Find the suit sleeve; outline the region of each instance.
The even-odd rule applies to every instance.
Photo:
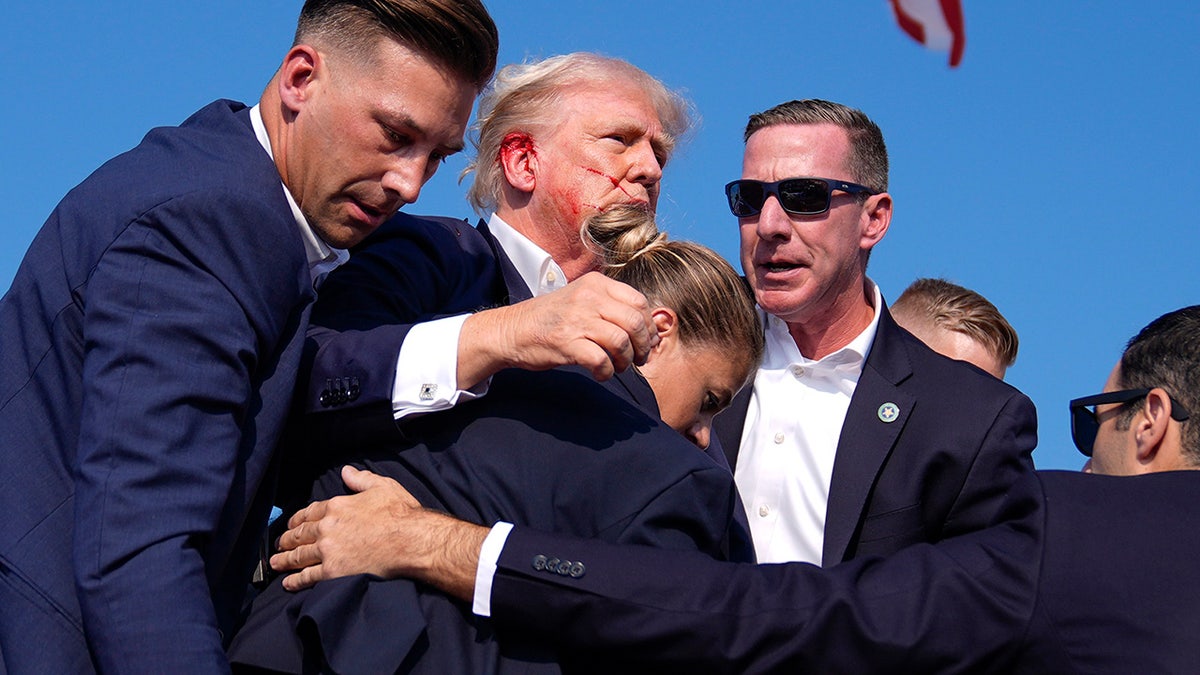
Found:
[[[270,359],[296,298],[303,257],[298,240],[274,241],[263,251],[268,233],[281,234],[279,217],[252,198],[235,199],[239,209],[214,206],[231,202],[227,195],[198,194],[166,203],[130,225],[101,258],[89,280],[84,311],[84,389],[76,476],[74,550],[77,589],[92,653],[105,672],[220,672],[227,669],[206,575],[206,548],[229,500],[246,498],[236,490],[253,491],[244,481],[243,424],[254,411],[256,370]],[[268,232],[242,236],[246,223]]]
[[[493,588],[492,616],[499,626],[519,626],[567,650],[627,661],[627,671],[721,673],[826,672],[1004,672],[1010,669],[1014,652],[1031,615],[1040,559],[1041,499],[1034,476],[1027,476],[1007,502],[1003,524],[935,545],[919,544],[888,558],[861,558],[825,570],[803,563],[760,565],[722,563],[697,554],[560,538],[515,528],[504,547]],[[561,574],[535,563],[548,557],[579,563],[580,575]]]
[[[953,503],[941,536],[947,538],[984,528],[994,523],[1003,506],[1010,487],[1033,472],[1032,452],[1036,446],[1036,412],[1032,403],[1025,395],[1014,391],[1006,401],[992,422],[969,468],[960,493]]]
[[[466,222],[412,218],[399,214],[352,252],[351,261],[331,274],[321,288],[310,326],[306,362],[311,365],[306,387],[301,384],[307,413],[337,412],[364,408],[350,417],[392,425],[392,396],[400,347],[414,324],[438,317],[478,310],[489,303],[496,272],[487,245]]]

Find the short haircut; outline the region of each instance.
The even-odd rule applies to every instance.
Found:
[[[763,325],[756,310],[752,291],[730,264],[709,248],[692,242],[670,240],[655,226],[653,213],[633,205],[621,205],[591,217],[585,226],[590,245],[599,248],[605,274],[629,285],[643,293],[653,306],[669,307],[677,313],[679,342],[686,348],[700,346],[716,348],[729,355],[730,359],[743,359],[747,378],[760,361],[764,345]]]
[[[600,85],[617,80],[634,84],[644,91],[656,110],[664,132],[665,150],[669,156],[675,141],[688,131],[691,125],[690,106],[682,96],[668,89],[663,83],[626,61],[592,53],[578,52],[501,68],[489,90],[480,99],[473,143],[477,152],[463,174],[474,172],[474,179],[468,191],[468,199],[479,213],[496,209],[502,197],[505,180],[499,159],[502,142],[512,133],[525,132],[534,137],[555,124],[556,105],[571,87],[582,85]]]
[[[851,150],[847,168],[855,181],[878,192],[887,192],[889,167],[887,151],[881,130],[869,117],[860,111],[841,104],[818,99],[806,99],[787,102],[751,116],[747,124],[744,135],[745,142],[756,132],[764,128],[780,125],[801,125],[832,124],[844,129],[848,136]],[[841,178],[835,176],[825,178]]]
[[[1130,389],[1153,388],[1160,387],[1192,414],[1189,419],[1181,422],[1181,441],[1183,454],[1192,466],[1200,466],[1200,425],[1195,420],[1200,407],[1200,305],[1194,305],[1162,315],[1142,329],[1128,344],[1120,360],[1119,386]],[[1118,429],[1128,429],[1134,415],[1144,403],[1144,397],[1125,405],[1117,419]]]
[[[991,302],[976,292],[940,278],[920,278],[913,282],[889,308],[893,316],[911,325],[926,325],[964,334],[983,346],[1005,367],[1011,367],[1017,358],[1019,343],[1017,332]]]
[[[301,10],[294,43],[320,42],[358,57],[369,58],[373,52],[369,49],[376,39],[383,37],[395,40],[432,59],[479,89],[484,87],[495,70],[498,47],[498,33],[495,24],[480,0],[307,0]]]

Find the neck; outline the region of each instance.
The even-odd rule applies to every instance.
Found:
[[[259,111],[270,143],[272,156],[283,183],[291,189],[287,168],[288,145],[285,133],[286,129],[286,122],[283,118],[281,101],[278,94],[279,80],[278,72],[268,84],[259,101]]]
[[[526,208],[515,209],[502,206],[495,213],[514,229],[550,255],[566,276],[569,282],[599,268],[597,258],[583,243],[578,229],[572,230],[570,225],[542,221],[535,218],[530,210]]]
[[[810,359],[817,360],[845,347],[867,328],[874,318],[873,296],[864,280],[858,291],[845,294],[834,305],[824,312],[796,321],[788,321],[788,329],[801,354]]]

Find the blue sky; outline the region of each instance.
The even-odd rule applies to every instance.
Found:
[[[1189,0],[1146,2],[963,2],[968,43],[961,67],[950,70],[944,54],[924,50],[897,28],[885,0],[719,2],[707,0],[573,2],[569,0],[486,0],[501,30],[501,63],[588,49],[630,60],[686,94],[695,104],[701,124],[667,169],[659,221],[674,237],[702,241],[737,263],[737,227],[723,203],[722,186],[740,172],[741,130],[748,115],[792,98],[824,97],[861,108],[880,124],[889,145],[895,216],[888,235],[872,257],[869,273],[892,299],[916,276],[943,276],[977,290],[993,301],[1020,332],[1022,350],[1008,380],[1035,400],[1040,418],[1039,468],[1077,468],[1082,461],[1069,442],[1066,401],[1098,391],[1127,339],[1154,316],[1200,300],[1200,278],[1192,266],[1200,241],[1191,189],[1200,182],[1200,139],[1195,112],[1200,102],[1200,7]],[[289,45],[300,1],[219,0],[197,3],[47,1],[0,4],[0,80],[10,103],[0,108],[0,289],[7,289],[26,247],[60,197],[106,159],[134,145],[152,126],[176,124],[215,97],[255,101]],[[471,217],[456,179],[464,161],[449,161],[408,211]]]

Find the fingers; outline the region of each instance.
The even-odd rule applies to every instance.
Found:
[[[641,293],[627,285],[596,273],[589,273],[555,292],[509,306],[480,312],[467,319],[460,334],[458,358],[459,383],[471,386],[504,368],[513,367],[538,370],[573,364],[587,368],[596,379],[604,380],[634,364],[643,364],[659,339],[647,300]]]
[[[401,485],[394,479],[376,474],[366,470],[361,470],[347,464],[342,470],[341,475],[347,487],[354,493],[359,493],[374,489],[384,489],[394,493],[394,497],[402,506],[416,508],[420,506],[419,502]]]
[[[298,511],[289,518],[288,525],[289,530],[297,527],[302,523],[319,521],[325,514],[329,504],[326,500],[313,503]]]
[[[320,564],[309,567],[307,567],[295,573],[285,576],[281,582],[285,590],[292,592],[298,591],[312,586],[319,581],[323,579],[323,568]]]

